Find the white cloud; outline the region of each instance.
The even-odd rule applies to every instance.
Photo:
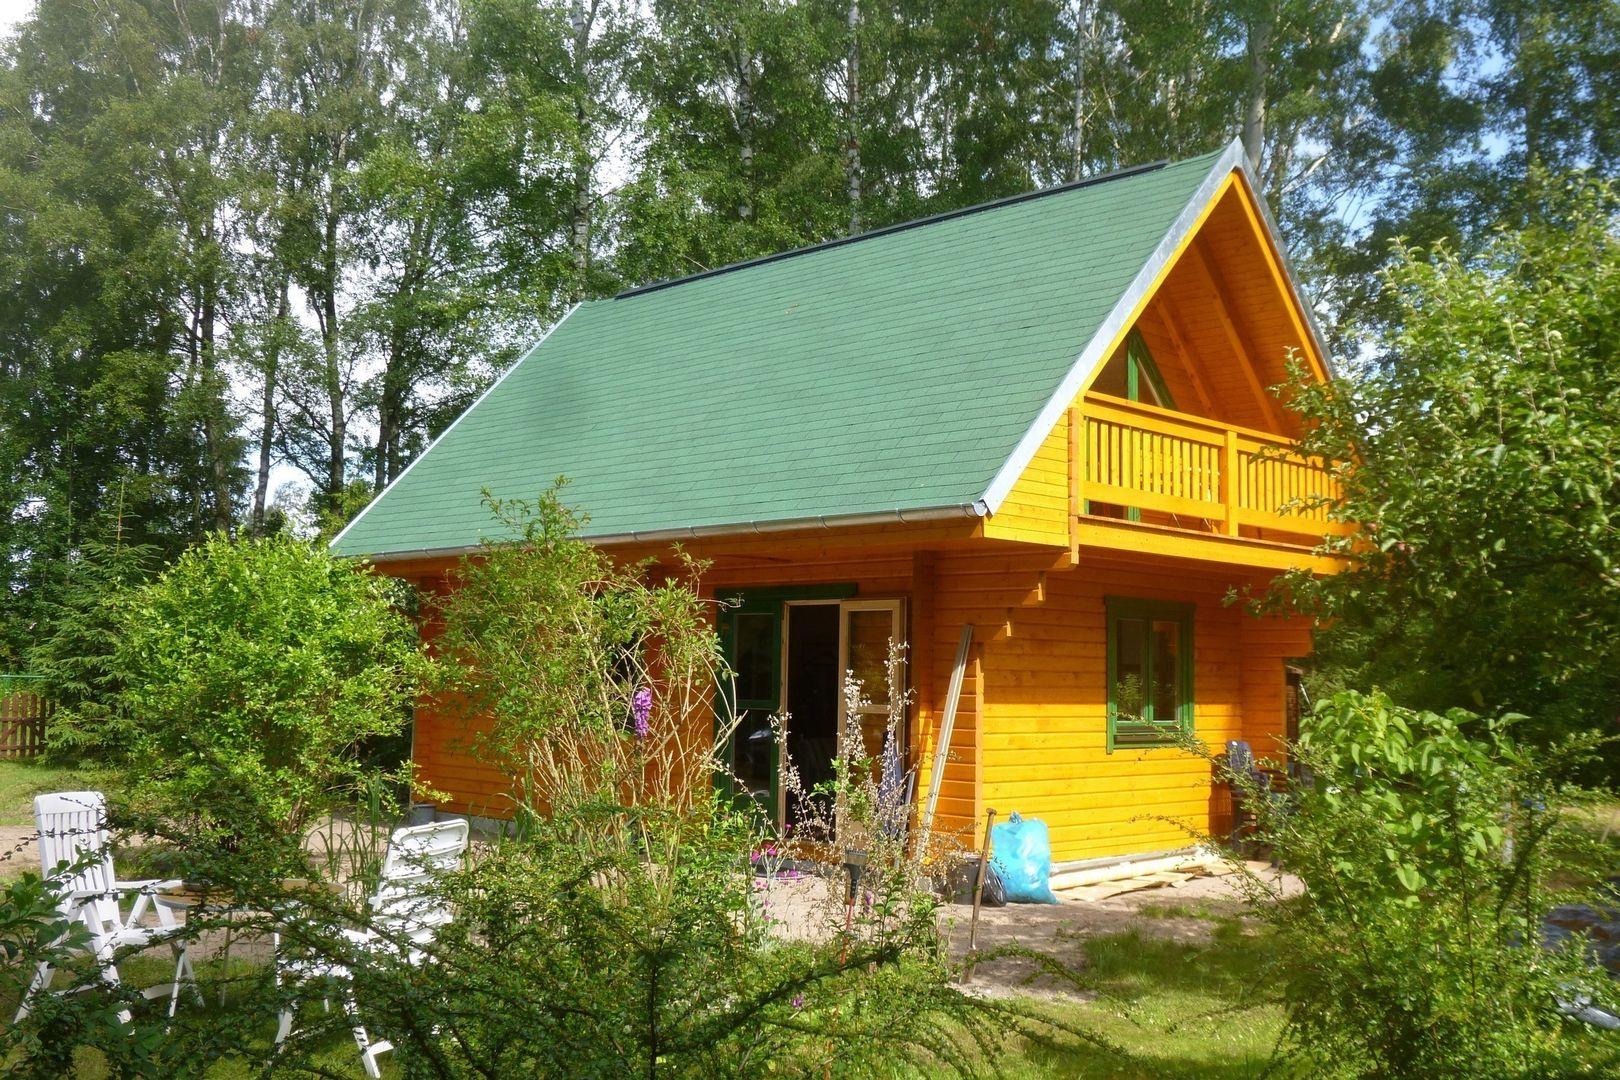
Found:
[[[0,0],[0,37],[8,36],[21,21],[32,12],[34,5],[34,0]]]

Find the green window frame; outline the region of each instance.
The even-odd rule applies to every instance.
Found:
[[[1146,403],[1174,410],[1176,407],[1148,346],[1138,329],[1134,328],[1127,334],[1123,360],[1126,378],[1126,396],[1129,401],[1143,403],[1145,395],[1150,398]],[[1141,510],[1136,507],[1124,507],[1124,519],[1137,523],[1141,520]],[[1087,500],[1083,507],[1085,514],[1093,513],[1091,501]]]
[[[1119,597],[1105,597],[1107,648],[1105,676],[1107,684],[1107,750],[1173,745],[1179,735],[1193,733],[1195,712],[1194,676],[1194,604]],[[1173,645],[1173,655],[1167,655],[1167,646]]]
[[[1134,402],[1144,401],[1143,382],[1147,384],[1148,390],[1155,400],[1149,403],[1174,410],[1176,406],[1145,340],[1139,330],[1132,328],[1126,340],[1127,369],[1127,397]]]

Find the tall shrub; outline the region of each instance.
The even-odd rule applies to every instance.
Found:
[[[1343,463],[1344,496],[1334,512],[1356,530],[1337,544],[1350,569],[1324,578],[1302,573],[1286,577],[1286,597],[1330,618],[1318,646],[1327,681],[1348,686],[1378,685],[1419,708],[1526,712],[1521,738],[1548,744],[1570,731],[1620,730],[1620,468],[1620,187],[1585,180],[1545,192],[1542,220],[1498,232],[1475,258],[1464,258],[1445,248],[1398,251],[1384,286],[1400,310],[1379,348],[1386,364],[1357,378],[1297,385],[1290,401],[1307,419],[1304,452]]]
[[[275,835],[297,835],[315,815],[353,796],[369,773],[360,756],[366,741],[398,733],[407,723],[416,680],[422,669],[413,625],[395,607],[397,584],[329,557],[301,541],[279,536],[236,543],[217,535],[183,555],[172,567],[116,610],[121,640],[116,657],[122,689],[117,700],[130,732],[127,759],[131,794],[193,838],[214,838],[232,844],[256,829]]]
[[[1346,692],[1325,700],[1305,723],[1294,757],[1297,777],[1290,790],[1259,791],[1249,775],[1235,777],[1258,814],[1258,835],[1284,867],[1304,882],[1303,894],[1280,903],[1259,878],[1258,914],[1274,925],[1282,940],[1279,970],[1291,1044],[1325,1075],[1420,1079],[1595,1075],[1620,1063],[1611,1035],[1584,1029],[1557,1008],[1583,994],[1614,1005],[1614,985],[1579,947],[1543,949],[1543,919],[1560,900],[1586,900],[1599,910],[1615,901],[1590,887],[1594,853],[1569,806],[1581,796],[1566,780],[1584,755],[1580,745],[1535,753],[1513,742],[1505,723],[1454,710],[1443,715],[1400,707],[1383,694]]]

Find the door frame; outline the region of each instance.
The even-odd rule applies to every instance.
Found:
[[[789,610],[793,607],[836,605],[839,609],[837,736],[840,746],[847,730],[848,712],[843,690],[850,660],[849,613],[860,611],[891,611],[891,637],[909,645],[908,596],[858,597],[855,584],[728,588],[716,591],[716,601],[728,605],[720,609],[720,638],[727,666],[735,667],[735,616],[743,614],[774,614],[775,622],[772,674],[776,700],[771,715],[780,716],[785,711],[788,694],[790,633]],[[781,758],[786,746],[773,742],[770,764],[770,800],[777,826],[786,820],[786,792],[781,783]],[[763,708],[765,698],[748,705],[735,700],[735,685],[719,687],[716,694],[716,726],[740,707],[744,710]],[[735,732],[727,740],[724,755],[728,768],[735,767]],[[908,657],[902,694],[912,687],[912,672]],[[901,738],[909,740],[909,713]],[[717,778],[731,792],[729,776]],[[791,723],[790,717],[782,731],[784,742]]]

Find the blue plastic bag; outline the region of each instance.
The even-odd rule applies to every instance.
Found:
[[[1051,852],[1048,830],[1044,822],[1037,819],[1024,820],[1014,811],[1006,822],[994,825],[991,831],[991,862],[1001,878],[1007,902],[1058,904],[1058,899],[1050,888]]]

